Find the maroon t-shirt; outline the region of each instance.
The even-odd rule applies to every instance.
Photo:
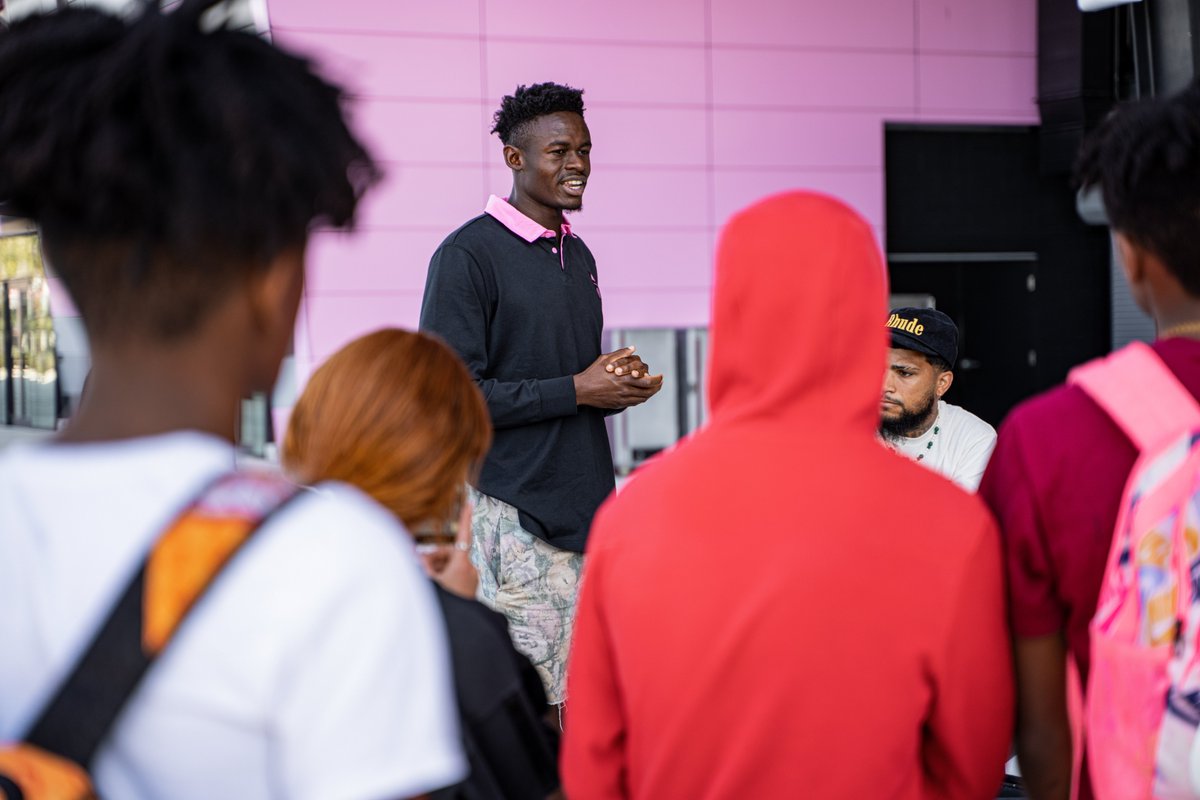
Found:
[[[1061,385],[1016,407],[1000,428],[998,442],[979,490],[1000,524],[1006,562],[1011,626],[1016,637],[1031,638],[1062,632],[1086,686],[1090,660],[1088,629],[1096,604],[1124,486],[1137,455],[1135,447],[1110,417],[1077,386]],[[1200,398],[1200,340],[1174,338],[1154,343],[1154,349],[1194,397]],[[1091,798],[1090,786],[1084,786],[1080,798]]]

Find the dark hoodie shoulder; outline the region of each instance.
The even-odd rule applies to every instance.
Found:
[[[506,618],[476,601],[465,599],[446,591],[439,586],[436,592],[446,623],[459,698],[464,716],[481,717],[486,715],[513,693],[524,692],[526,688],[522,673],[533,670],[527,659],[516,650],[511,643]],[[545,706],[544,692],[540,697],[528,697],[530,705]]]
[[[460,800],[483,797],[546,797],[558,787],[557,739],[543,718],[548,708],[539,678],[529,661],[513,648],[504,617],[477,602],[459,597],[435,585],[436,593],[446,622],[466,753],[471,767],[467,782],[432,794],[433,800]]]

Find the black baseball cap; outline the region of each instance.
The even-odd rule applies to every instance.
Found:
[[[889,330],[893,347],[912,350],[943,359],[953,368],[958,357],[958,333],[956,325],[948,315],[931,308],[902,307],[891,310],[886,325]]]

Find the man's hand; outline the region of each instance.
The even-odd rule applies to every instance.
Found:
[[[635,348],[631,346],[614,352],[602,355],[582,372],[574,376],[577,404],[605,409],[621,409],[643,403],[661,389],[663,378],[661,374],[655,376],[649,375],[649,367],[634,353]]]
[[[478,572],[469,559],[472,540],[472,505],[468,502],[464,502],[460,510],[456,537],[453,545],[438,546],[434,551],[420,553],[420,559],[427,574],[447,591],[465,598],[473,599],[479,583]]]

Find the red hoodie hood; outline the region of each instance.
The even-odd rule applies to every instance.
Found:
[[[712,425],[764,421],[801,416],[810,421],[805,430],[875,432],[878,426],[886,347],[886,275],[870,226],[854,211],[834,198],[809,192],[794,192],[768,197],[734,216],[725,228],[717,248],[708,381]]]
[[[990,798],[1010,743],[1011,683],[999,539],[980,500],[875,440],[887,343],[884,268],[869,227],[845,205],[817,194],[795,193],[769,198],[733,218],[718,248],[710,371],[712,413],[707,427],[642,469],[599,511],[592,531],[572,642],[569,689],[572,716],[563,744],[563,782],[570,797],[707,798],[721,797]]]

